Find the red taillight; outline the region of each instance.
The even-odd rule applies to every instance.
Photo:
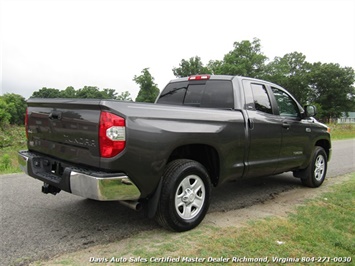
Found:
[[[119,116],[113,114],[106,111],[102,111],[100,115],[99,135],[100,155],[105,158],[110,158],[118,154],[124,150],[126,142],[125,137],[125,119]]]
[[[210,75],[206,74],[207,75],[194,75],[189,77],[188,79],[189,81],[192,80],[206,80],[210,79]]]
[[[25,119],[25,125],[26,137],[28,140],[28,108],[26,108]]]

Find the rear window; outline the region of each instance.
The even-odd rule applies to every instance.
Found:
[[[206,81],[196,81],[188,82],[188,81],[172,83],[168,84],[161,94],[157,102],[158,104],[180,105],[200,107],[209,108],[232,109],[234,108],[234,104],[233,89],[231,81],[219,80],[210,80]]]

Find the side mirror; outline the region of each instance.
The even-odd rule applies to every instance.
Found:
[[[313,105],[306,105],[305,107],[304,105],[305,113],[305,117],[313,117],[317,114],[317,110],[315,106]]]

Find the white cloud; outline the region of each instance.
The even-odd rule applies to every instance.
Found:
[[[305,53],[309,62],[337,63],[355,68],[355,2],[350,0],[326,1],[222,1],[168,1],[135,0],[73,1],[35,1],[3,0],[1,8],[2,80],[2,93],[13,92],[28,97],[36,90],[46,86],[64,90],[67,86],[73,86],[77,89],[87,85],[116,89],[119,93],[128,89],[135,98],[139,88],[131,79],[147,66],[161,90],[173,77],[172,68],[178,65],[181,59],[199,55],[205,64],[212,59],[222,59],[224,55],[232,49],[234,41],[251,40],[256,37],[261,40],[262,50],[270,59],[295,51]]]

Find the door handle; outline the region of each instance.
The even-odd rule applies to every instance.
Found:
[[[283,122],[282,127],[286,129],[287,130],[289,130],[290,126],[290,124],[286,122]]]

